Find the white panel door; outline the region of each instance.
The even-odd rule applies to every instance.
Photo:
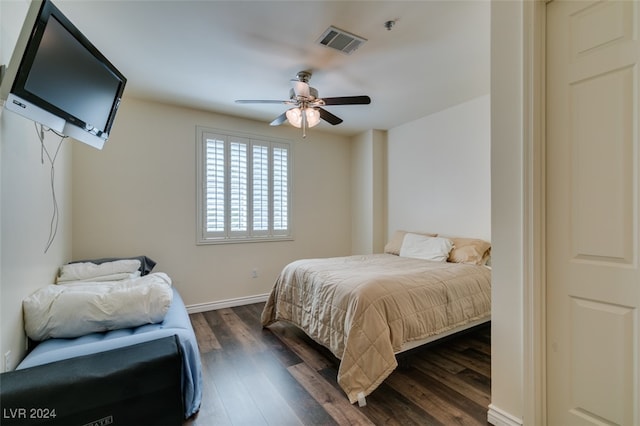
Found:
[[[640,178],[639,120],[640,47],[638,36],[640,18],[638,1],[555,1],[547,5],[546,183],[547,347],[547,409],[549,425],[639,425],[639,323],[640,291],[639,254],[640,222],[639,218]]]

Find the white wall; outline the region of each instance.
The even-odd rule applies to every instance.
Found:
[[[350,146],[348,138],[322,133],[320,128],[313,128],[303,141],[300,130],[287,126],[274,128],[265,123],[139,100],[125,97],[116,120],[110,139],[102,152],[81,146],[74,147],[73,236],[73,258],[83,258],[145,254],[158,262],[155,270],[168,272],[188,305],[228,301],[268,293],[283,266],[297,258],[348,255],[351,249],[350,164]],[[270,136],[294,140],[294,241],[196,246],[196,175],[195,171],[196,125]],[[258,278],[252,278],[252,269],[258,269]]]
[[[386,174],[387,132],[378,130],[370,130],[352,138],[351,151],[352,219],[352,254],[382,253],[386,241],[386,192],[387,178]]]
[[[492,401],[490,415],[494,424],[522,424],[524,404],[523,379],[523,292],[524,260],[523,245],[524,213],[523,151],[525,130],[523,103],[524,73],[523,62],[524,42],[523,1],[493,1],[491,11],[491,69],[491,133],[492,231],[493,244],[492,253]]]
[[[491,241],[491,233],[490,109],[489,94],[389,130],[388,135],[388,233],[401,229],[405,230],[435,232],[446,235],[476,237]]]
[[[68,139],[63,142],[55,164],[55,192],[59,210],[58,232],[47,253],[44,252],[49,236],[53,209],[51,185],[51,168],[45,157],[45,164],[41,163],[40,141],[34,128],[34,123],[11,112],[0,110],[0,296],[0,355],[10,350],[12,361],[8,367],[12,370],[21,359],[25,351],[25,341],[21,301],[38,288],[53,282],[59,265],[67,261],[71,253],[71,145],[78,143]],[[28,2],[2,2],[0,4],[0,29],[1,39],[0,64],[8,64],[29,4]],[[53,157],[60,138],[50,133],[46,133],[45,145]],[[0,370],[4,369],[4,359],[0,364]]]

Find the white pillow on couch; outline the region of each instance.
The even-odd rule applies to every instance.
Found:
[[[142,277],[112,282],[95,282],[79,283],[74,285],[54,284],[41,288],[23,300],[23,310],[26,335],[33,340],[40,341],[52,338],[72,338],[95,332],[103,332],[116,329],[136,327],[145,324],[162,322],[173,299],[172,282],[169,276],[159,271]]]

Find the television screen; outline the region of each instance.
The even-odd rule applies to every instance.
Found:
[[[13,80],[10,88],[2,90],[3,98],[7,99],[5,107],[66,135],[100,148],[108,138],[126,82],[125,78],[49,0],[42,1],[36,0],[32,3],[20,38],[28,37],[26,41],[19,39],[6,75]]]

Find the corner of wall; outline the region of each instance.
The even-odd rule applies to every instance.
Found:
[[[387,132],[380,130],[370,130],[353,137],[351,144],[351,200],[353,213],[352,218],[352,254],[382,253],[387,235],[387,180],[386,176],[387,140]]]
[[[374,213],[373,238],[373,253],[382,253],[388,238],[387,226],[388,218],[388,208],[387,197],[388,193],[387,178],[387,157],[388,149],[387,144],[388,132],[383,130],[373,130],[373,166],[374,170],[373,183],[375,189],[374,193],[373,208]]]

